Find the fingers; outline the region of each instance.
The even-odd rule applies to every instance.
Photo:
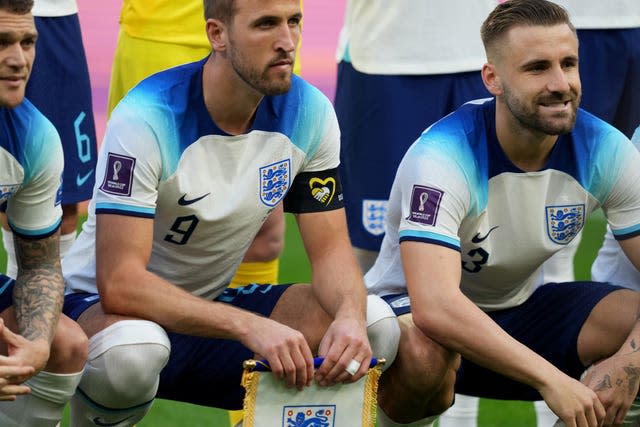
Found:
[[[623,425],[624,420],[629,408],[628,406],[620,406],[616,407],[610,407],[606,412],[606,416],[605,416],[603,425],[608,426],[613,425],[617,426],[619,425]]]
[[[0,378],[0,401],[11,401],[15,400],[18,395],[24,395],[30,393],[30,388],[27,386],[17,382],[18,380],[12,376],[7,378]]]
[[[327,347],[321,348],[320,355],[324,357],[324,361],[316,373],[315,378],[321,386],[329,386],[338,383],[350,383],[358,380],[365,375],[369,367],[371,359],[371,353],[367,344],[361,340],[347,338],[344,336],[334,340],[328,337],[323,343]]]
[[[606,411],[602,419],[605,421],[601,425],[609,426],[614,425],[621,425],[624,418],[625,412],[615,407],[610,406]]]
[[[20,337],[19,335],[12,332],[9,328],[4,325],[4,322],[0,322],[0,339],[10,345],[16,345],[20,343]]]
[[[23,383],[35,375],[36,371],[32,366],[19,365],[20,361],[14,361],[12,357],[0,356],[0,387],[4,384],[21,384]]]
[[[310,385],[313,375],[314,368],[312,354],[306,342],[303,338],[302,341],[298,341],[293,345],[287,345],[276,351],[274,356],[267,358],[269,362],[272,372],[279,380],[283,380],[288,387],[295,387],[300,391],[306,386]]]
[[[303,346],[305,347],[299,346],[295,351],[289,352],[282,356],[282,363],[284,371],[282,375],[287,386],[291,387],[295,386],[298,390],[302,390],[306,386],[310,384],[313,374],[313,359],[307,345]]]

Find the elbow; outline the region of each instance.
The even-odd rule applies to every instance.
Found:
[[[126,302],[132,299],[126,295],[127,286],[123,286],[124,281],[119,279],[116,272],[112,272],[111,274],[98,274],[97,279],[97,286],[100,297],[101,307],[106,314],[116,314],[125,315],[130,314],[128,311]]]
[[[436,309],[433,307],[426,307],[420,310],[412,310],[412,316],[415,326],[427,337],[443,345],[446,341],[446,338],[448,334],[446,330],[446,314],[441,310]]]

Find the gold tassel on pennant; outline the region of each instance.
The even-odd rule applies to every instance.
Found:
[[[248,360],[243,363],[243,369],[244,367],[241,384],[246,390],[243,404],[244,412],[243,427],[254,427],[255,419],[255,411],[257,390],[260,377],[260,372],[254,371],[258,361],[254,360]]]
[[[363,427],[371,427],[375,426],[377,405],[377,394],[378,384],[381,373],[381,368],[386,361],[382,358],[375,367],[369,369],[366,379],[364,391],[364,402],[362,410]]]

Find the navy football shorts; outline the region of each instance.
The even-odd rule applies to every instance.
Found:
[[[55,126],[60,136],[63,148],[65,166],[63,178],[62,204],[67,205],[90,199],[95,179],[96,153],[96,138],[89,73],[83,46],[78,14],[58,17],[35,17],[35,23],[39,34],[36,46],[36,57],[30,78],[26,88],[26,96]]]

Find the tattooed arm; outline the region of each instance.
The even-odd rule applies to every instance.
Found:
[[[18,265],[18,273],[13,294],[13,307],[17,324],[16,332],[25,339],[19,347],[14,346],[9,348],[9,355],[19,358],[23,365],[32,366],[37,373],[44,367],[49,357],[49,351],[63,303],[64,287],[59,256],[59,231],[53,235],[42,239],[25,239],[15,236],[16,257]]]
[[[582,381],[589,386],[596,392],[606,411],[604,426],[617,425],[622,424],[626,413],[638,394],[640,383],[640,320],[637,320],[633,329],[619,350],[612,356],[594,364],[588,369]],[[619,310],[623,308],[618,305]]]

